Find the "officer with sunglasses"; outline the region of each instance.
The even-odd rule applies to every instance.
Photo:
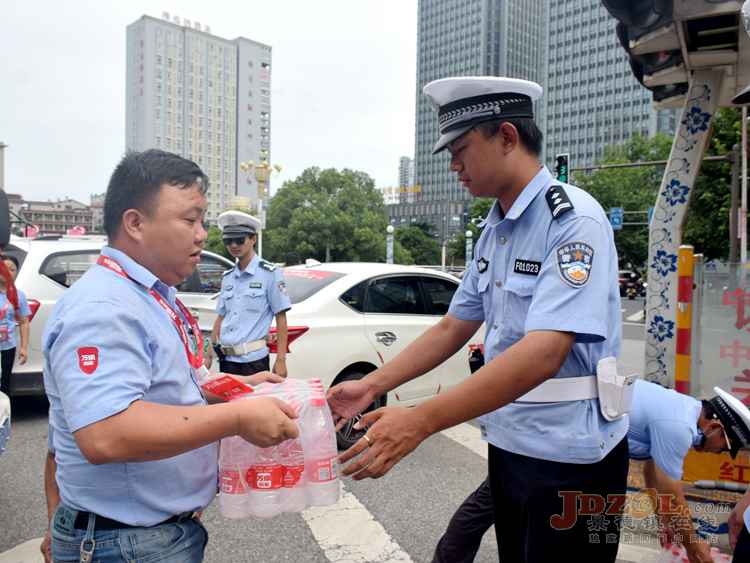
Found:
[[[260,224],[258,219],[246,213],[232,210],[220,214],[218,221],[227,250],[237,261],[235,267],[224,274],[221,290],[216,309],[217,317],[214,323],[211,339],[220,361],[220,370],[225,373],[249,375],[269,369],[268,335],[272,320],[276,322],[277,352],[273,372],[286,378],[287,323],[286,313],[291,307],[282,271],[274,264],[260,258],[255,252],[255,245]]]

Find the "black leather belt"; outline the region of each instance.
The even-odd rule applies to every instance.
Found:
[[[141,528],[146,526],[133,525],[121,522],[98,515],[96,515],[95,524],[95,530],[109,530],[135,528]],[[153,526],[182,522],[196,517],[196,512],[187,512],[173,516]],[[88,522],[90,513],[88,512],[79,511],[76,517],[74,525],[76,529],[86,530],[88,526]]]

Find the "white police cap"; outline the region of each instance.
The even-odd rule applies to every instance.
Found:
[[[438,112],[439,139],[433,148],[432,154],[440,152],[451,142],[471,129],[479,123],[496,119],[533,118],[533,101],[541,97],[543,90],[539,84],[525,80],[503,77],[481,76],[479,77],[454,77],[441,79],[430,82],[423,89],[424,94],[428,96]]]
[[[732,395],[718,387],[714,387],[714,392],[718,395],[708,401],[722,423],[727,434],[731,445],[730,453],[733,458],[736,457],[737,451],[742,448],[746,448],[750,447],[750,409],[738,399]]]
[[[243,212],[234,210],[229,210],[220,214],[218,218],[218,225],[222,232],[223,238],[229,238],[234,236],[251,235],[256,234],[260,227],[260,221],[255,217]]]

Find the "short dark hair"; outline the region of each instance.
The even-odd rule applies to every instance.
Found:
[[[19,263],[18,259],[14,256],[10,255],[2,255],[1,259],[4,261],[7,260],[13,262],[17,270],[19,269]]]
[[[533,119],[529,118],[517,118],[515,119],[500,119],[483,122],[477,125],[477,129],[481,131],[485,138],[489,138],[496,135],[500,130],[502,123],[509,123],[513,125],[518,132],[521,143],[528,151],[538,157],[541,153],[542,149],[543,135]]]
[[[169,152],[155,149],[151,149],[143,152],[128,151],[115,168],[108,185],[103,210],[104,214],[103,227],[109,238],[113,239],[117,234],[121,225],[123,213],[128,209],[137,208],[147,213],[163,184],[183,188],[187,188],[197,184],[204,195],[208,191],[209,179],[196,163]]]

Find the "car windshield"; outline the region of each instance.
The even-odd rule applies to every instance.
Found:
[[[298,303],[303,301],[338,279],[344,276],[344,274],[335,272],[309,269],[300,269],[284,268],[284,275],[288,294],[292,304]]]

